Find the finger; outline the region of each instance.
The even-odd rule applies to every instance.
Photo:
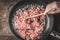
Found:
[[[58,11],[53,11],[47,13],[49,14],[55,14],[60,12],[60,10],[56,10]]]
[[[48,14],[53,14],[57,12],[57,8],[51,8],[53,9],[49,11]]]

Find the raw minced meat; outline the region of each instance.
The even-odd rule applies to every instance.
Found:
[[[30,39],[35,40],[38,36],[39,38],[41,34],[44,29],[44,25],[41,21],[41,20],[45,20],[45,16],[43,15],[44,11],[44,8],[38,7],[33,7],[35,6],[31,7],[30,9],[22,11],[19,12],[19,15],[15,16],[16,20],[14,21],[17,23],[14,23],[18,26],[16,26],[18,30],[17,31],[20,36],[25,39]],[[24,20],[26,17],[31,16],[37,15],[38,14],[43,14],[40,16],[31,18]]]

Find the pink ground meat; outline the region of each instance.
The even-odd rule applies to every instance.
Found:
[[[41,24],[43,23],[39,20],[42,19],[40,20],[45,20],[45,16],[43,15],[44,11],[44,8],[37,7],[35,8],[36,7],[31,7],[30,9],[19,12],[19,16],[15,16],[16,20],[16,23],[18,27],[18,32],[21,37],[25,39],[26,38],[27,39],[28,38],[32,38],[30,39],[35,40],[35,38],[40,37],[41,34],[44,29],[44,24]],[[38,14],[43,14],[40,16],[36,17],[24,20],[26,17],[36,15]]]

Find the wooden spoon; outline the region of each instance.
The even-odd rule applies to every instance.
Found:
[[[25,19],[27,19],[35,17],[41,16],[42,14],[38,14],[38,15],[29,16]],[[47,14],[45,13],[47,13],[53,9],[54,8],[50,8],[52,9],[46,10],[45,11],[43,14],[45,15]]]

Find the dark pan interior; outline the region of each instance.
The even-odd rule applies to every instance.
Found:
[[[9,19],[9,24],[12,31],[20,40],[25,40],[21,38],[15,31],[13,25],[13,21],[12,21],[14,17],[15,14],[16,16],[16,11],[21,8],[22,8],[26,5],[35,4],[37,4],[41,6],[42,5],[44,5],[44,9],[46,5],[44,2],[43,2],[36,0],[25,0],[18,2],[15,6],[14,4],[14,8],[13,6],[10,12]],[[52,29],[53,25],[53,16],[49,14],[49,16],[47,13],[46,17],[47,21],[46,19],[46,27],[43,33],[42,34],[42,35],[39,40],[40,40],[44,39],[47,35],[48,36]]]

